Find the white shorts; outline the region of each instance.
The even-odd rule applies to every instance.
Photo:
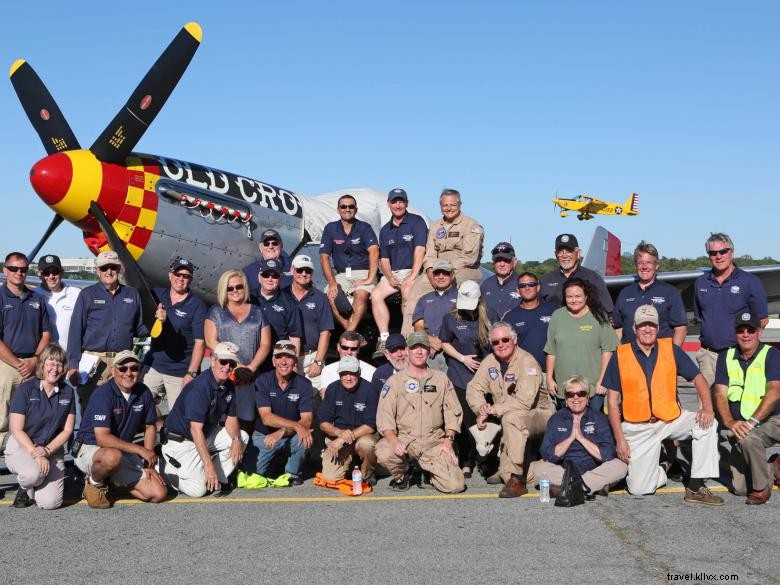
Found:
[[[144,462],[142,458],[134,454],[123,453],[121,462],[118,468],[109,478],[112,484],[119,487],[128,487],[135,484],[145,476],[145,472],[143,466]],[[101,447],[94,445],[83,444],[80,448],[78,455],[75,461],[78,468],[87,475],[91,477],[91,472],[94,456]]]
[[[340,285],[344,292],[349,295],[353,294],[355,290],[364,290],[370,293],[376,285],[376,278],[372,284],[355,287],[354,283],[358,281],[365,280],[369,274],[369,270],[352,270],[350,279],[346,277],[346,272],[341,272],[335,275],[336,282]],[[325,291],[327,293],[327,287]]]

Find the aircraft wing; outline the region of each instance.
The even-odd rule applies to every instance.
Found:
[[[591,213],[598,213],[608,206],[609,204],[605,202],[591,197],[590,201],[581,208],[581,211]]]

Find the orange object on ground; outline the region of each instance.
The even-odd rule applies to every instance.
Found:
[[[330,488],[339,490],[343,495],[354,496],[352,492],[352,480],[343,479],[333,482],[326,481],[323,477],[321,472],[316,472],[314,480],[314,485],[322,487]],[[372,492],[373,490],[371,486],[365,481],[362,482],[363,494]]]

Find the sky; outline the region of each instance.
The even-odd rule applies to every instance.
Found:
[[[134,150],[167,156],[233,172],[311,196],[348,188],[406,189],[413,204],[435,219],[441,188],[454,187],[463,194],[463,211],[485,226],[486,255],[498,241],[511,240],[521,261],[550,258],[557,233],[574,233],[585,250],[597,223],[616,233],[628,252],[643,238],[657,245],[662,256],[699,257],[710,231],[725,231],[734,239],[737,254],[780,257],[771,242],[777,226],[780,80],[779,4],[775,2],[666,1],[418,2],[150,2],[139,0],[127,5],[101,2],[43,2],[29,0],[6,11],[0,24],[0,64],[26,58],[46,83],[83,146],[88,146],[111,120],[157,57],[186,22],[196,20],[203,28],[203,43],[167,104]],[[0,240],[5,250],[33,248],[53,214],[37,197],[28,180],[29,167],[46,154],[8,82],[0,85],[0,198],[7,210],[0,214]],[[623,203],[632,191],[640,193],[640,215],[578,221],[574,215],[561,219],[550,198],[583,194]],[[89,256],[78,229],[65,224],[43,249],[64,257]]]

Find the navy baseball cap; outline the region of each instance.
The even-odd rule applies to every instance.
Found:
[[[277,240],[281,243],[281,238],[279,234],[276,230],[272,229],[267,229],[262,232],[260,240],[262,242],[269,239],[273,239]]]
[[[385,348],[390,351],[407,346],[404,336],[399,333],[395,333],[389,335],[385,342]]]
[[[192,262],[187,259],[183,258],[179,258],[171,265],[170,272],[176,272],[181,269],[185,269],[190,271],[190,273],[194,273],[195,267]]]
[[[557,251],[562,248],[565,248],[570,250],[574,250],[579,247],[577,239],[573,234],[560,234],[555,241],[555,250]]]
[[[262,259],[259,263],[260,268],[258,272],[261,274],[268,271],[275,272],[281,275],[282,271],[282,264],[280,260],[274,259]]]
[[[402,199],[408,202],[408,198],[407,194],[405,190],[401,188],[395,188],[388,192],[387,200],[390,201],[397,199]]]
[[[515,258],[515,251],[511,243],[507,242],[500,242],[493,248],[491,253],[494,261],[500,259],[511,260]]]
[[[759,329],[761,325],[761,320],[758,316],[753,313],[749,312],[743,312],[736,317],[735,324],[735,329],[738,329],[742,326],[746,326],[750,327],[754,329]]]
[[[60,272],[64,271],[63,270],[60,258],[58,256],[49,254],[41,257],[38,262],[38,266],[37,267],[40,272],[44,272],[48,269],[55,268]]]

